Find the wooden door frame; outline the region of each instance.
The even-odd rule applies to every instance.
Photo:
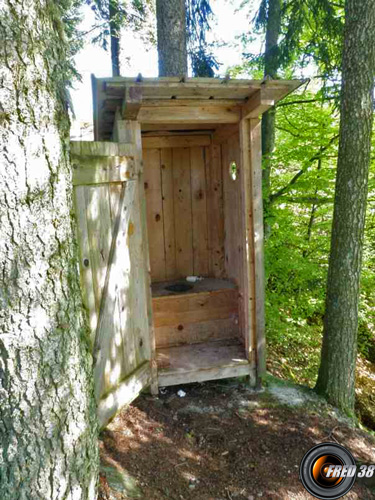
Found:
[[[257,118],[243,118],[240,123],[240,133],[241,167],[240,172],[242,196],[242,218],[244,258],[243,267],[245,276],[243,293],[245,345],[248,358],[256,370],[256,383],[260,383],[262,377],[266,371],[265,315],[264,262],[264,247],[262,180],[261,133],[261,121]]]

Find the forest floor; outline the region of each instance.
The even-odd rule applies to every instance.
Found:
[[[313,499],[304,489],[299,479],[299,465],[305,453],[314,445],[324,442],[337,442],[350,450],[358,462],[375,464],[375,440],[372,435],[359,429],[353,422],[341,416],[329,405],[309,390],[271,378],[263,391],[255,392],[236,379],[175,387],[164,389],[157,398],[142,394],[129,408],[123,410],[101,434],[101,468],[99,500],[108,500],[136,498],[150,500],[306,500]],[[369,500],[375,498],[374,485],[359,484],[358,480],[353,489],[343,498],[349,500]],[[177,392],[181,389],[186,393],[186,397],[178,397]]]
[[[267,369],[273,375],[281,379],[288,380],[297,384],[313,388],[316,382],[320,358],[320,351],[321,347],[320,342],[308,342],[304,337],[301,342],[292,341],[287,343],[283,342],[270,344],[267,351]],[[356,376],[356,397],[355,408],[356,416],[362,424],[372,431],[375,431],[375,339],[372,343],[369,359],[367,359],[361,354],[357,355]],[[321,340],[321,332],[317,335]]]

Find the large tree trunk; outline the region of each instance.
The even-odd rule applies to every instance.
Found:
[[[118,15],[117,1],[113,0],[109,0],[109,16],[110,38],[111,53],[112,75],[113,77],[120,76],[120,29],[118,26],[118,21],[115,16]]]
[[[185,0],[156,0],[157,26],[158,49],[159,63],[159,76],[187,76],[187,59],[186,36],[186,11]]]
[[[265,67],[264,76],[269,78],[276,79],[279,65],[277,50],[278,46],[278,40],[281,28],[281,0],[269,0],[268,6],[265,51]],[[275,147],[275,108],[272,108],[262,116],[262,146],[263,168],[263,186],[265,198],[268,199],[270,192],[270,184],[271,156]]]
[[[335,200],[327,289],[326,308],[321,362],[316,389],[327,397],[329,401],[346,411],[352,411],[354,406],[359,288],[369,171],[373,112],[373,93],[375,62],[375,4],[373,0],[347,0],[345,8],[346,18],[343,59],[340,137]]]
[[[66,46],[58,3],[41,0],[26,0],[19,2],[9,0],[0,6],[0,159],[0,407],[0,500],[95,500],[98,467],[97,426],[91,374],[91,359],[80,295],[76,248],[73,242],[73,225],[68,141],[69,123],[62,99],[65,74]]]

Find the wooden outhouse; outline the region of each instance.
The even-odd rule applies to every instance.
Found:
[[[95,388],[100,422],[104,425],[123,405],[129,403],[147,385],[155,393],[158,387],[221,378],[245,376],[253,386],[265,370],[263,236],[260,115],[300,85],[301,81],[266,81],[189,78],[167,78],[139,79],[116,77],[93,80],[93,94],[95,142],[72,142],[71,147],[75,208],[77,220],[82,292],[89,319],[95,368]],[[204,278],[196,281],[186,281],[187,276]]]

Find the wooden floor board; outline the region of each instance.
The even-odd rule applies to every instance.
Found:
[[[236,339],[230,339],[204,343],[157,349],[158,378],[160,386],[176,385],[184,383],[198,382],[208,380],[241,376],[251,375],[252,369],[250,364],[246,359],[244,346]]]

